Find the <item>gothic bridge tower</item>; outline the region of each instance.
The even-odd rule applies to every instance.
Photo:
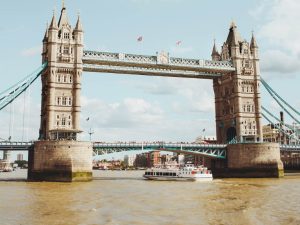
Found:
[[[49,27],[47,27],[43,41],[43,48],[42,57],[43,63],[48,62],[48,66],[42,75],[41,119],[39,135],[39,140],[35,143],[34,148],[29,154],[29,162],[28,179],[34,180],[66,181],[91,180],[92,176],[92,145],[88,142],[81,142],[77,141],[77,135],[80,131],[80,102],[81,80],[83,66],[82,62],[83,50],[83,29],[79,15],[74,29],[69,22],[67,14],[66,8],[63,4],[58,22],[54,13]]]
[[[41,140],[54,140],[61,139],[76,140],[77,133],[80,132],[79,122],[80,112],[80,96],[81,86],[82,66],[83,44],[83,31],[79,15],[75,28],[72,29],[67,16],[66,9],[63,5],[58,23],[54,14],[50,25],[47,29],[43,41],[43,50],[42,57],[43,63],[48,61],[48,67],[42,75],[42,100],[40,133],[39,138]]]
[[[243,39],[238,32],[235,23],[231,23],[228,36],[221,49],[221,53],[218,52],[214,44],[212,54],[212,60],[231,60],[236,70],[230,74],[224,75],[220,78],[213,81],[215,97],[216,129],[218,143],[228,143],[227,148],[227,160],[222,162],[213,161],[212,165],[214,177],[279,177],[283,176],[283,165],[280,159],[280,149],[278,144],[274,143],[263,143],[261,118],[260,85],[260,74],[258,48],[254,35],[253,34],[250,43]]]
[[[262,135],[260,107],[260,93],[259,89],[260,81],[260,74],[258,48],[254,35],[253,35],[250,43],[243,39],[241,37],[237,30],[237,26],[232,21],[227,39],[224,43],[220,55],[218,52],[214,43],[212,54],[212,60],[231,60],[237,70],[231,74],[224,75],[222,78],[216,79],[213,81],[215,95],[216,121],[216,127],[217,139],[220,143],[241,142],[245,141],[250,142],[258,142],[262,141]]]

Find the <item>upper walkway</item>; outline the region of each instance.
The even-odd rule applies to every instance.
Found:
[[[154,56],[130,54],[90,51],[83,51],[83,70],[91,72],[104,72],[111,73],[130,74],[154,76],[177,77],[195,78],[204,79],[211,79],[219,77],[229,72],[236,71],[231,61],[217,61],[197,59],[178,58],[170,57],[168,53],[162,52]]]

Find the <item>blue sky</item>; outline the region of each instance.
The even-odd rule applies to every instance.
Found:
[[[85,49],[105,51],[155,55],[157,51],[167,50],[171,56],[210,59],[213,41],[215,37],[219,48],[226,39],[230,22],[234,19],[243,38],[250,40],[252,29],[256,35],[261,57],[261,74],[277,92],[299,109],[300,105],[298,86],[300,81],[300,39],[299,20],[300,2],[296,0],[262,0],[229,0],[225,1],[197,0],[91,0],[87,1],[81,0],[72,1],[66,0],[65,2],[70,20],[74,27],[79,10],[84,27]],[[136,140],[155,141],[159,140],[172,141],[192,141],[205,130],[205,135],[215,135],[214,112],[214,100],[212,81],[202,80],[89,73],[84,73],[82,89],[82,140],[88,140],[87,130],[91,127],[94,132],[92,139],[101,141]],[[40,50],[47,21],[51,20],[53,9],[56,9],[57,17],[61,7],[61,1],[49,0],[38,1],[34,0],[21,1],[17,0],[1,1],[0,16],[0,90],[4,90],[37,68],[41,62]],[[31,140],[38,137],[41,81],[38,80],[27,93],[25,99],[22,95],[11,109],[14,113],[11,135],[14,140]],[[7,138],[9,134],[10,106],[0,113],[0,138]],[[278,114],[280,109],[262,89],[262,103]],[[24,127],[23,124],[23,110],[24,100],[26,105]],[[140,34],[144,39],[142,43],[135,41]],[[179,47],[175,43],[179,40],[183,41]],[[88,116],[90,121],[85,121]]]

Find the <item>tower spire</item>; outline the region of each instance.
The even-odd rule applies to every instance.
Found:
[[[252,48],[258,48],[258,47],[255,36],[254,35],[254,31],[252,31],[252,36],[250,46]]]
[[[83,29],[83,27],[81,21],[80,14],[78,11],[78,15],[77,24],[76,22],[75,30],[80,31],[84,30]]]
[[[48,21],[46,24],[46,29],[45,34],[43,40],[44,41],[46,41],[48,38]]]
[[[53,15],[49,28],[51,29],[52,28],[53,29],[57,29],[58,28],[57,25],[55,14],[55,10],[53,10]]]
[[[63,26],[64,25],[69,25],[68,17],[67,14],[64,0],[62,0],[62,5],[61,14],[58,22],[58,26],[59,28]]]
[[[232,21],[230,25],[229,31],[226,42],[225,42],[227,45],[229,50],[229,54],[230,58],[232,54],[232,47],[236,48],[237,47],[238,47],[240,42],[244,42],[243,41],[237,29],[237,27],[236,23],[232,20]]]
[[[214,42],[212,52],[211,54],[212,60],[216,61],[220,60],[220,55],[218,51],[217,52],[216,44],[215,40],[216,41],[214,37]]]

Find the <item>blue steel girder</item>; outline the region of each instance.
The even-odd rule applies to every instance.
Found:
[[[177,77],[195,78],[206,79],[212,79],[220,77],[224,74],[233,72],[235,69],[231,61],[217,61],[196,59],[176,58],[167,56],[162,60],[160,55],[152,56],[117,53],[90,51],[84,51],[83,56],[83,70],[90,72],[116,73],[123,74],[130,74],[154,76]]]
[[[226,145],[214,144],[176,144],[172,143],[166,144],[153,143],[149,144],[138,143],[130,144],[116,144],[102,143],[100,144],[95,142],[93,148],[96,155],[110,154],[111,153],[128,151],[149,150],[153,150],[174,152],[178,153],[187,154],[201,155],[206,157],[224,159],[226,158]]]

